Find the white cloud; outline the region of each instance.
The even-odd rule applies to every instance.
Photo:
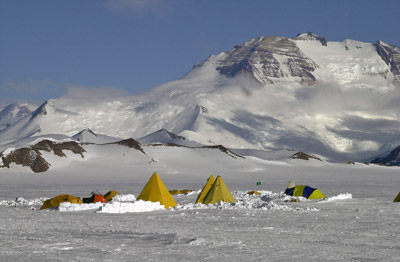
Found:
[[[81,97],[87,98],[100,99],[120,97],[131,95],[130,93],[122,89],[117,88],[113,87],[89,87],[85,86],[68,84],[64,89],[64,92],[63,97],[74,98],[83,98]]]

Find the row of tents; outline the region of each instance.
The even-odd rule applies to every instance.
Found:
[[[178,205],[172,196],[172,194],[180,194],[189,192],[192,190],[175,190],[169,191],[156,171],[151,177],[137,198],[137,200],[141,200],[154,202],[158,202],[167,209]],[[220,202],[231,203],[235,201],[235,199],[221,177],[219,176],[215,179],[212,174],[208,179],[205,185],[196,199],[196,203],[209,204],[214,204]],[[99,193],[92,192],[92,196],[88,198],[83,198],[83,201],[78,197],[70,195],[60,195],[45,201],[40,209],[59,207],[60,203],[67,202],[78,204],[85,203],[106,202],[111,201],[114,196],[121,194],[116,191],[109,191],[104,196]],[[320,199],[325,197],[319,190],[308,186],[295,186],[293,180],[291,180],[288,187],[285,192],[287,195],[294,196],[300,196],[311,199]],[[256,191],[250,191],[249,194],[260,194]]]
[[[156,171],[151,177],[137,198],[137,200],[141,200],[154,202],[158,202],[166,208],[178,206],[172,195],[184,192],[185,193],[192,191],[190,190],[182,190],[184,191],[175,190],[169,191],[159,176]],[[208,179],[205,185],[196,199],[196,203],[209,204],[214,204],[220,202],[230,203],[235,202],[235,199],[221,177],[219,176],[215,179],[212,174]],[[76,204],[84,203],[107,202],[112,200],[115,196],[119,194],[117,191],[109,191],[103,196],[100,194],[92,193],[91,198],[83,198],[83,202],[79,197],[68,195],[60,195],[45,201],[40,209],[43,209],[58,207],[63,202],[78,203]],[[327,197],[318,189],[307,186],[301,185],[296,186],[293,180],[290,180],[287,188],[284,194],[295,197],[303,197],[309,199],[323,199]],[[400,202],[400,192],[394,201],[395,202]],[[247,194],[260,194],[256,191],[251,191]]]

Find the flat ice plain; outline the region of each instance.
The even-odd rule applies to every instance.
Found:
[[[44,174],[34,174],[26,168],[0,169],[0,261],[231,261],[400,261],[400,204],[392,202],[400,190],[400,169],[396,167],[382,167],[357,163],[356,165],[336,164],[317,161],[289,160],[285,162],[262,161],[250,158],[236,166],[222,161],[213,176],[221,175],[237,201],[234,205],[224,204],[210,207],[193,205],[198,193],[216,165],[209,159],[204,162],[182,161],[181,165],[147,166],[102,165],[97,158],[95,167],[90,161],[74,163],[67,167],[52,169]],[[89,196],[91,191],[97,189],[104,193],[110,190],[117,190],[127,198],[137,196],[151,175],[156,170],[169,189],[194,189],[194,194],[174,196],[179,206],[171,210],[155,210],[146,212],[106,213],[94,212],[98,209],[62,212],[51,210],[39,210],[43,199],[66,193],[82,197]],[[329,198],[324,201],[285,202],[282,193],[291,177],[298,184],[306,184],[320,189]],[[261,191],[261,196],[248,196],[245,192],[256,189]],[[261,181],[262,185],[257,188],[256,181]],[[18,203],[14,201],[17,197],[22,197]]]

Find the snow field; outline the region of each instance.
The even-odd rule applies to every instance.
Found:
[[[283,261],[291,260],[306,261],[399,261],[400,239],[398,220],[400,212],[400,205],[392,202],[399,191],[400,176],[398,167],[383,167],[358,163],[354,165],[316,161],[282,160],[281,156],[288,152],[275,152],[243,151],[247,159],[236,159],[218,150],[156,147],[145,147],[146,155],[136,150],[114,145],[101,146],[85,145],[85,159],[70,159],[71,163],[63,168],[57,168],[60,164],[53,158],[49,172],[34,174],[29,168],[17,167],[0,170],[0,261],[144,261],[245,261],[252,260]],[[193,189],[193,194],[174,196],[179,206],[171,210],[164,210],[158,203],[134,201],[154,171],[158,172],[168,189]],[[61,194],[69,194],[77,196],[89,196],[94,189],[104,193],[110,190],[116,190],[122,194],[106,205],[66,205],[58,210],[38,210],[45,199]],[[210,174],[220,175],[236,199],[234,204],[219,203],[212,206],[194,204],[197,196]],[[304,184],[319,188],[329,199],[322,201],[309,201],[291,202],[281,194],[291,178],[297,185]],[[262,195],[250,196],[245,193],[256,189]],[[263,182],[261,186],[256,186],[257,181]],[[101,208],[110,213],[97,211]]]
[[[0,219],[5,222],[0,225],[0,260],[5,261],[23,261],[29,257],[30,261],[63,261],[68,260],[91,261],[95,260],[110,261],[122,260],[139,261],[145,259],[151,261],[189,261],[200,260],[221,261],[256,260],[281,261],[286,260],[307,261],[311,259],[319,261],[395,261],[399,259],[398,253],[400,249],[398,232],[400,228],[397,222],[400,206],[390,202],[374,199],[354,199],[348,194],[342,194],[329,198],[330,201],[314,201],[286,202],[282,194],[264,191],[258,196],[249,196],[243,191],[235,191],[234,195],[241,204],[229,205],[220,203],[214,206],[194,205],[197,194],[175,196],[180,207],[170,210],[154,210],[150,212],[141,212],[120,214],[110,213],[96,213],[92,211],[72,212],[37,211],[21,206],[0,206]],[[259,200],[271,204],[270,208],[260,205],[252,206]],[[132,199],[132,195],[123,195],[120,197]]]

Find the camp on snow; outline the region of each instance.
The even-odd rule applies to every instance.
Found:
[[[212,183],[211,187],[209,187],[209,186],[214,178],[212,175],[211,175],[195,203],[212,204],[214,204],[218,202],[222,201],[226,203],[231,203],[235,201],[235,199],[234,198],[225,184],[223,180],[219,175],[216,180]],[[205,195],[203,199],[202,195]],[[209,188],[208,191],[207,190],[206,192],[207,188]]]
[[[77,197],[70,195],[65,194],[63,195],[59,195],[45,201],[44,202],[40,209],[55,208],[60,206],[60,203],[67,202],[78,204],[82,204],[82,200],[78,197]]]
[[[297,197],[303,197],[309,199],[323,199],[327,197],[318,189],[307,186],[301,185],[296,186],[293,180],[290,180],[287,188],[284,193],[287,195]]]
[[[154,202],[158,202],[162,205],[164,205],[166,209],[177,206],[177,204],[165,185],[157,173],[156,171],[151,177],[139,195],[137,199],[137,200],[141,200]]]

